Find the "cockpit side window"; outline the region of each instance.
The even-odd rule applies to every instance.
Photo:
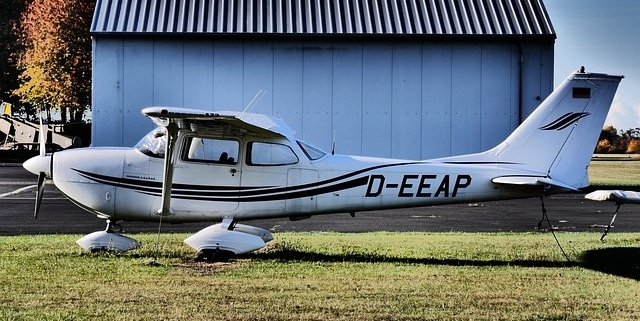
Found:
[[[247,164],[250,165],[271,166],[295,164],[300,160],[289,146],[275,143],[255,142],[251,142],[248,144],[247,157]]]
[[[227,140],[211,138],[195,137],[187,137],[185,140],[184,147],[182,153],[182,160],[187,161],[213,163],[234,165],[238,163],[239,142],[234,140]]]

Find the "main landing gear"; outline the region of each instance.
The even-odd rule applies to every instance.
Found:
[[[205,228],[185,240],[184,242],[199,252],[198,256],[195,260],[204,261],[222,261],[227,260],[236,255],[251,252],[259,249],[265,246],[267,242],[273,240],[272,234],[267,230],[261,228],[240,224],[231,219],[224,219],[221,224],[215,224]]]
[[[118,224],[107,219],[107,226],[105,230],[92,233],[84,236],[76,241],[77,244],[86,250],[93,252],[102,251],[106,251],[125,252],[139,247],[140,245],[136,240],[118,233],[118,232],[122,232],[122,227]]]
[[[225,261],[237,255],[254,251],[263,247],[274,238],[269,231],[261,228],[240,224],[232,219],[224,219],[221,223],[208,226],[183,241],[198,252],[197,261]],[[91,252],[104,251],[125,252],[140,247],[139,243],[135,239],[122,235],[122,226],[107,219],[107,226],[105,230],[92,233],[80,238],[76,243],[83,248]]]

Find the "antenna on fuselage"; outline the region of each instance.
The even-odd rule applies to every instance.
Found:
[[[334,129],[333,132],[332,139],[331,150],[331,154],[333,155],[335,154],[336,138],[336,129]]]

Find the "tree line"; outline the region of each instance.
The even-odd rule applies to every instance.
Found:
[[[81,120],[84,112],[90,108],[91,96],[91,41],[89,30],[95,5],[94,0],[0,0],[0,86],[0,100],[12,104],[16,113],[32,118],[41,110],[51,119],[51,111],[60,113],[62,122]]]
[[[613,154],[640,154],[640,128],[621,130],[618,131],[614,126],[605,126],[602,130],[594,153]]]

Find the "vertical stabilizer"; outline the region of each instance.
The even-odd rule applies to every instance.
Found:
[[[588,185],[587,169],[600,133],[622,76],[615,76],[592,73],[575,73],[562,83],[505,141],[494,150],[497,160],[520,164],[524,170],[540,173],[551,179],[576,188],[580,188]]]
[[[558,87],[541,104],[506,140],[494,148],[484,153],[450,158],[449,161],[456,160],[495,162],[498,167],[505,170],[505,176],[514,176],[512,181],[501,179],[500,183],[524,184],[527,179],[519,180],[514,177],[538,178],[537,183],[548,182],[567,188],[577,189],[588,185],[587,169],[600,133],[619,83],[623,76],[579,72],[573,74]]]

